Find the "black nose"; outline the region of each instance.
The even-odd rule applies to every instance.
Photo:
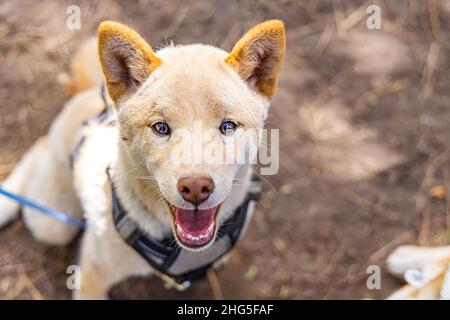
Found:
[[[177,184],[178,190],[184,200],[193,204],[197,205],[207,200],[214,189],[214,183],[211,178],[207,177],[184,177],[179,180]]]

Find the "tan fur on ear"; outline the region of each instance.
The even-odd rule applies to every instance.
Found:
[[[278,75],[284,55],[285,49],[285,30],[283,22],[279,20],[269,20],[254,27],[243,36],[237,43],[230,54],[225,61],[237,71],[239,75],[258,91],[265,96],[270,99],[273,95],[276,89]]]
[[[99,55],[109,95],[115,102],[132,88],[136,89],[141,83],[145,81],[148,77],[162,62],[155,54],[149,44],[137,33],[130,28],[120,23],[109,21],[105,21],[99,25],[98,35]]]

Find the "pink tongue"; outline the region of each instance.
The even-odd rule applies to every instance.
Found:
[[[181,226],[184,231],[192,233],[200,233],[206,231],[210,225],[214,222],[217,207],[205,210],[191,210],[176,208],[175,211],[176,222]]]

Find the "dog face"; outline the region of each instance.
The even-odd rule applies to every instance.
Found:
[[[255,135],[263,126],[267,113],[270,99],[276,89],[277,77],[283,57],[285,44],[284,27],[281,21],[268,21],[253,28],[238,42],[230,54],[213,46],[197,45],[165,48],[155,53],[139,35],[127,27],[113,22],[103,22],[99,29],[99,53],[108,91],[118,108],[120,132],[122,140],[120,147],[138,178],[146,182],[141,197],[163,199],[172,222],[173,230],[180,245],[190,250],[197,250],[205,248],[212,243],[217,231],[221,204],[230,196],[240,171],[255,155]],[[244,163],[228,155],[247,155]]]

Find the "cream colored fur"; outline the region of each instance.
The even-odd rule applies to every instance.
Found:
[[[151,124],[162,119],[170,124],[172,128],[191,130],[192,123],[199,120],[205,128],[218,128],[223,118],[233,118],[246,128],[263,128],[270,99],[276,87],[277,76],[284,53],[284,27],[280,21],[270,21],[257,26],[239,42],[231,54],[212,46],[194,45],[166,48],[154,53],[146,42],[134,31],[120,24],[112,22],[103,23],[99,30],[100,59],[109,94],[115,103],[119,121],[118,128],[93,125],[81,128],[83,121],[100,113],[104,106],[100,93],[98,66],[92,66],[93,47],[91,41],[81,49],[76,59],[88,59],[87,66],[77,61],[74,66],[82,69],[75,73],[73,92],[82,91],[69,100],[52,125],[48,135],[40,139],[26,155],[7,180],[1,183],[7,188],[79,219],[86,217],[88,227],[83,236],[80,250],[81,288],[74,291],[74,297],[81,299],[101,299],[106,297],[112,285],[131,275],[144,275],[153,273],[151,267],[127,245],[117,232],[112,221],[110,185],[105,170],[110,165],[112,176],[121,200],[130,217],[145,231],[153,237],[160,239],[172,232],[173,220],[162,197],[180,207],[191,207],[177,194],[176,181],[184,175],[208,175],[214,180],[216,187],[210,198],[200,205],[206,208],[222,203],[218,219],[223,222],[242,201],[247,191],[251,169],[248,165],[225,165],[207,164],[175,165],[169,159],[175,143],[151,133]],[[36,238],[47,243],[62,245],[69,243],[79,231],[74,227],[42,215],[23,207],[24,220]],[[18,216],[19,205],[0,196],[0,227]],[[70,156],[81,134],[86,136],[72,172],[70,166]],[[221,146],[223,142],[218,132],[213,141]],[[240,75],[239,70],[246,70],[245,78]]]
[[[408,274],[418,276],[419,280],[409,280],[409,283],[389,296],[388,299],[418,299],[422,300],[439,299],[450,299],[450,246],[440,247],[433,247],[401,246],[388,256],[387,263],[388,269],[394,275],[408,278]]]

